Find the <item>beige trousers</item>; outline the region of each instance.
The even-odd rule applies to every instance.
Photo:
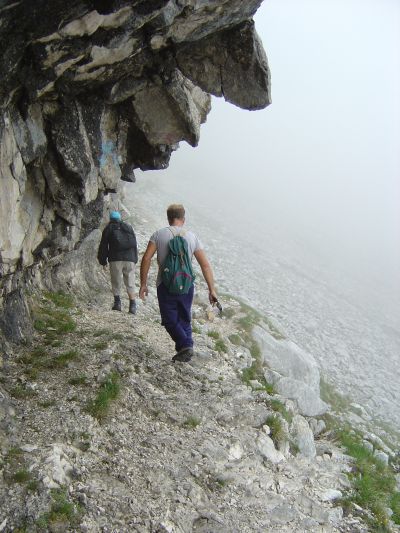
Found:
[[[109,263],[110,267],[110,272],[113,295],[116,296],[121,294],[122,278],[129,296],[132,300],[135,296],[135,263],[128,261],[113,261]]]

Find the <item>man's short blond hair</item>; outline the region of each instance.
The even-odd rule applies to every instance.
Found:
[[[167,215],[169,224],[173,223],[175,219],[183,220],[185,217],[185,210],[183,205],[181,204],[171,204],[167,209]]]

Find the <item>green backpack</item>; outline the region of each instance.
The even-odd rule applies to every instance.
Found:
[[[192,286],[195,278],[188,252],[188,246],[186,241],[183,237],[184,231],[177,235],[175,235],[171,229],[173,236],[168,245],[169,247],[168,254],[162,268],[161,278],[163,283],[171,294],[187,294]]]

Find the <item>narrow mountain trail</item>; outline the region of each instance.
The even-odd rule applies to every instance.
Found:
[[[268,449],[266,421],[272,412],[267,391],[247,386],[241,377],[241,370],[252,363],[248,348],[229,342],[237,331],[236,320],[241,312],[240,304],[229,300],[227,316],[208,321],[206,304],[200,298],[194,305],[196,354],[190,363],[172,363],[173,344],[160,324],[155,293],[152,289],[146,304],[139,304],[137,316],[128,315],[126,300],[123,313],[110,310],[111,294],[98,292],[89,302],[77,304],[66,297],[51,292],[35,299],[36,331],[33,345],[24,347],[8,363],[6,388],[14,401],[8,412],[7,452],[3,461],[4,486],[0,489],[1,506],[0,531],[173,532],[306,532],[366,531],[357,518],[343,518],[341,508],[334,506],[329,495],[347,485],[345,470],[350,468],[346,456],[331,443],[319,437],[316,459],[311,460],[287,449],[281,461],[272,459],[279,451]]]

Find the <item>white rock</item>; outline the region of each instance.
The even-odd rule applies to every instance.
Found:
[[[264,361],[270,369],[274,369],[271,376],[271,371],[267,371],[266,379],[273,382],[279,394],[296,401],[299,407],[300,413],[306,416],[317,416],[322,414],[327,411],[328,405],[321,400],[319,387],[320,377],[319,369],[315,360],[311,355],[303,350],[292,341],[284,340],[277,340],[261,327],[258,326],[253,329],[254,336],[261,348],[262,356]]]
[[[252,388],[257,389],[263,388],[262,387],[261,383],[257,380],[250,380],[249,382]]]
[[[317,416],[321,415],[327,411],[328,407],[326,403],[322,401],[319,395],[319,392],[308,385],[298,380],[288,377],[283,377],[275,383],[276,392],[287,398],[294,399],[296,402],[300,413],[305,416]]]
[[[326,429],[326,425],[324,421],[322,420],[311,419],[309,422],[310,427],[313,432],[314,436],[316,436],[323,432]]]
[[[363,440],[363,446],[370,451],[373,452],[374,448],[372,443],[366,440]]]
[[[388,508],[385,508],[385,511],[388,517],[391,518],[393,514],[394,514],[392,509],[390,507],[386,507]]]
[[[55,489],[59,488],[59,484],[58,484],[54,481],[49,476],[45,476],[42,480],[43,483],[46,488],[51,489]]]
[[[329,514],[327,510],[322,506],[309,497],[305,492],[303,492],[296,497],[296,502],[300,508],[303,513],[311,517],[316,520],[321,524],[326,524],[329,520]]]
[[[327,489],[321,496],[321,500],[325,502],[332,501],[333,501],[342,497],[343,493],[339,490],[333,489]]]
[[[230,447],[228,454],[228,460],[231,461],[240,460],[242,457],[244,452],[240,442],[236,443]]]
[[[257,447],[262,456],[269,461],[275,464],[279,463],[285,460],[284,455],[280,451],[276,450],[274,444],[272,440],[268,435],[260,434],[257,439],[256,442]]]
[[[316,449],[314,441],[314,437],[312,432],[305,418],[300,415],[296,415],[293,419],[291,427],[291,431],[293,439],[299,450],[302,455],[308,458],[314,458],[316,455]]]
[[[54,488],[59,486],[68,484],[70,480],[70,476],[73,469],[65,453],[61,444],[53,444],[51,453],[45,460],[46,467],[44,469],[44,474],[43,481],[46,486],[50,488]]]
[[[285,524],[290,522],[294,520],[298,517],[299,513],[293,506],[288,503],[284,503],[276,507],[270,512],[270,519],[273,524]]]
[[[29,453],[34,451],[38,449],[38,447],[37,445],[25,444],[26,445],[22,445],[21,448],[22,450]]]
[[[331,524],[336,525],[337,525],[342,521],[343,517],[343,509],[340,507],[335,507],[329,511],[329,517],[328,519]]]
[[[375,450],[374,453],[374,457],[375,457],[386,465],[388,465],[389,461],[389,455],[384,452],[380,450]]]

